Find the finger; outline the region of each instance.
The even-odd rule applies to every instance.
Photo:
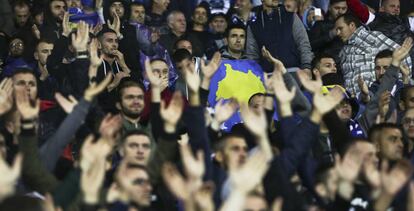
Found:
[[[0,83],[0,89],[4,89],[5,85],[7,81],[7,78],[3,79]]]
[[[10,96],[13,90],[13,81],[9,78],[8,78],[5,85],[5,88],[4,88],[6,92],[7,92]]]
[[[272,205],[272,211],[280,211],[282,210],[283,200],[281,197],[277,197],[279,198],[276,198]]]
[[[73,96],[71,95],[69,95],[69,100],[74,104],[78,104],[78,103],[77,99]]]
[[[202,162],[204,159],[204,152],[202,150],[198,150],[197,153],[197,160]]]
[[[21,172],[23,157],[24,156],[20,153],[18,153],[14,160],[11,173],[12,171],[13,178],[18,178]]]

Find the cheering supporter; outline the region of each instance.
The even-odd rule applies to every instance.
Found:
[[[313,1],[243,0],[209,0],[193,1],[171,0],[13,0],[0,2],[0,210],[33,211],[79,210],[84,211],[110,210],[151,211],[230,211],[265,210],[280,211],[322,210],[414,210],[413,166],[414,162],[414,90],[410,55],[413,44],[410,28],[411,18],[399,14],[399,0],[381,1],[377,11],[356,0]]]

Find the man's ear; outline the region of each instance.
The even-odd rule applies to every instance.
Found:
[[[123,158],[125,156],[125,152],[123,147],[121,146],[118,151],[119,151],[120,154]]]
[[[39,60],[38,52],[34,52],[34,56],[35,60]]]
[[[219,152],[216,152],[214,157],[216,158],[214,159],[220,163],[222,163],[224,160],[222,152],[218,151]]]
[[[120,110],[122,109],[121,106],[120,102],[118,102],[115,104],[117,109]]]
[[[228,41],[227,38],[228,37],[224,38],[224,41],[225,45],[228,45]]]
[[[327,197],[327,193],[326,189],[323,184],[319,183],[315,186],[315,190],[318,195],[322,198],[323,198]]]
[[[385,12],[385,10],[383,6],[382,6],[379,8],[379,12]]]

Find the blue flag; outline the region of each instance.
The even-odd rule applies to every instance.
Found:
[[[214,107],[219,100],[222,99],[227,100],[234,97],[239,102],[243,102],[247,103],[251,96],[257,93],[265,93],[264,78],[263,72],[259,64],[252,60],[222,60],[220,67],[211,79],[208,101],[210,106]],[[224,123],[224,130],[229,131],[233,125],[241,122],[240,114],[237,111],[229,120]]]

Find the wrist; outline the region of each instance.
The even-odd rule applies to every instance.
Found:
[[[310,119],[313,123],[318,124],[320,123],[322,118],[322,114],[316,109],[313,109],[311,114]]]
[[[392,63],[391,64],[396,67],[400,68],[401,62],[401,61],[396,60],[392,59]]]
[[[285,117],[290,116],[293,114],[291,107],[291,106],[290,102],[285,102],[280,104],[280,109],[281,115]]]
[[[87,50],[81,49],[79,50],[77,50],[76,53],[76,58],[79,59],[85,59],[89,58],[89,54]]]
[[[90,193],[84,192],[84,196],[83,198],[85,203],[88,204],[97,204],[99,200],[98,197],[98,193]]]
[[[174,124],[169,123],[165,122],[164,125],[164,129],[166,133],[171,134],[175,133],[176,131],[176,125]]]

